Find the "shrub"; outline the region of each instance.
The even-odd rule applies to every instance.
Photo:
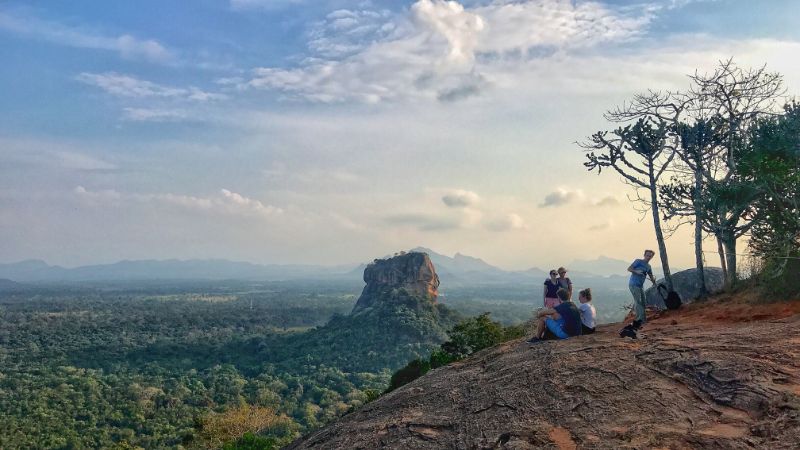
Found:
[[[444,366],[450,363],[464,358],[477,351],[520,337],[525,334],[524,325],[504,327],[499,323],[491,320],[488,312],[477,316],[463,320],[454,326],[449,334],[450,339],[432,352],[428,360],[415,359],[394,374],[386,391],[389,392],[412,381],[428,372],[429,370]]]

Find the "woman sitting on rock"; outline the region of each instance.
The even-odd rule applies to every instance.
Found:
[[[582,327],[582,334],[591,334],[595,332],[596,322],[596,311],[592,303],[592,293],[590,287],[579,291],[579,300],[580,304],[579,309],[581,317]]]
[[[576,336],[581,334],[581,316],[577,307],[569,298],[569,291],[562,288],[556,292],[562,303],[552,308],[547,308],[540,310],[537,314],[537,328],[536,335],[527,342],[531,343],[535,343],[545,339],[545,333],[548,331],[558,339],[565,339],[572,336]]]

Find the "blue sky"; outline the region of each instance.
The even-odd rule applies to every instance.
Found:
[[[800,10],[794,1],[670,0],[588,2],[556,0],[415,1],[279,0],[160,1],[0,2],[0,246],[0,261],[36,258],[67,265],[145,258],[226,258],[259,262],[348,263],[422,245],[447,253],[461,251],[509,268],[552,265],[604,255],[626,258],[653,244],[652,231],[625,199],[629,193],[616,178],[585,173],[576,141],[607,125],[601,114],[640,90],[685,88],[687,73],[711,69],[719,59],[732,57],[743,66],[761,66],[783,73],[792,94],[800,83],[797,60],[800,32],[791,21]],[[688,232],[679,231],[668,244],[678,265],[692,262]]]

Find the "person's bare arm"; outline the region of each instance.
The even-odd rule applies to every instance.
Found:
[[[627,270],[628,272],[637,274],[641,274],[641,271],[634,269],[633,264],[629,266]]]
[[[543,308],[545,309],[541,309],[537,314],[537,317],[550,316],[555,314],[559,314],[552,308]]]
[[[546,307],[546,302],[547,286],[543,286],[543,307]]]

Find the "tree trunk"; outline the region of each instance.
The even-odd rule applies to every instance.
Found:
[[[716,237],[718,252],[720,259],[720,264],[723,272],[723,276],[724,280],[728,279],[726,259],[725,258],[725,253],[722,242],[721,238],[717,235]]]
[[[663,234],[660,222],[659,211],[659,207],[656,182],[653,172],[653,165],[650,163],[650,182],[651,204],[651,208],[654,224],[654,228],[659,250],[659,254],[661,261],[664,274],[664,278],[669,291],[673,290],[673,285],[669,265],[667,251]]]
[[[694,174],[695,178],[695,188],[693,194],[693,198],[695,218],[695,233],[694,237],[696,264],[697,273],[700,289],[699,298],[706,298],[708,294],[705,277],[702,243],[702,225],[700,219],[700,207],[699,196],[701,192],[702,184],[702,175],[698,167]]]
[[[736,238],[731,234],[725,233],[722,238],[722,243],[725,253],[726,267],[727,271],[726,276],[726,283],[727,287],[731,287],[737,278],[737,270],[736,251]]]
[[[697,275],[700,289],[699,298],[703,299],[708,296],[708,292],[706,284],[704,269],[704,265],[702,245],[702,229],[699,220],[696,220],[695,227],[695,251]]]

